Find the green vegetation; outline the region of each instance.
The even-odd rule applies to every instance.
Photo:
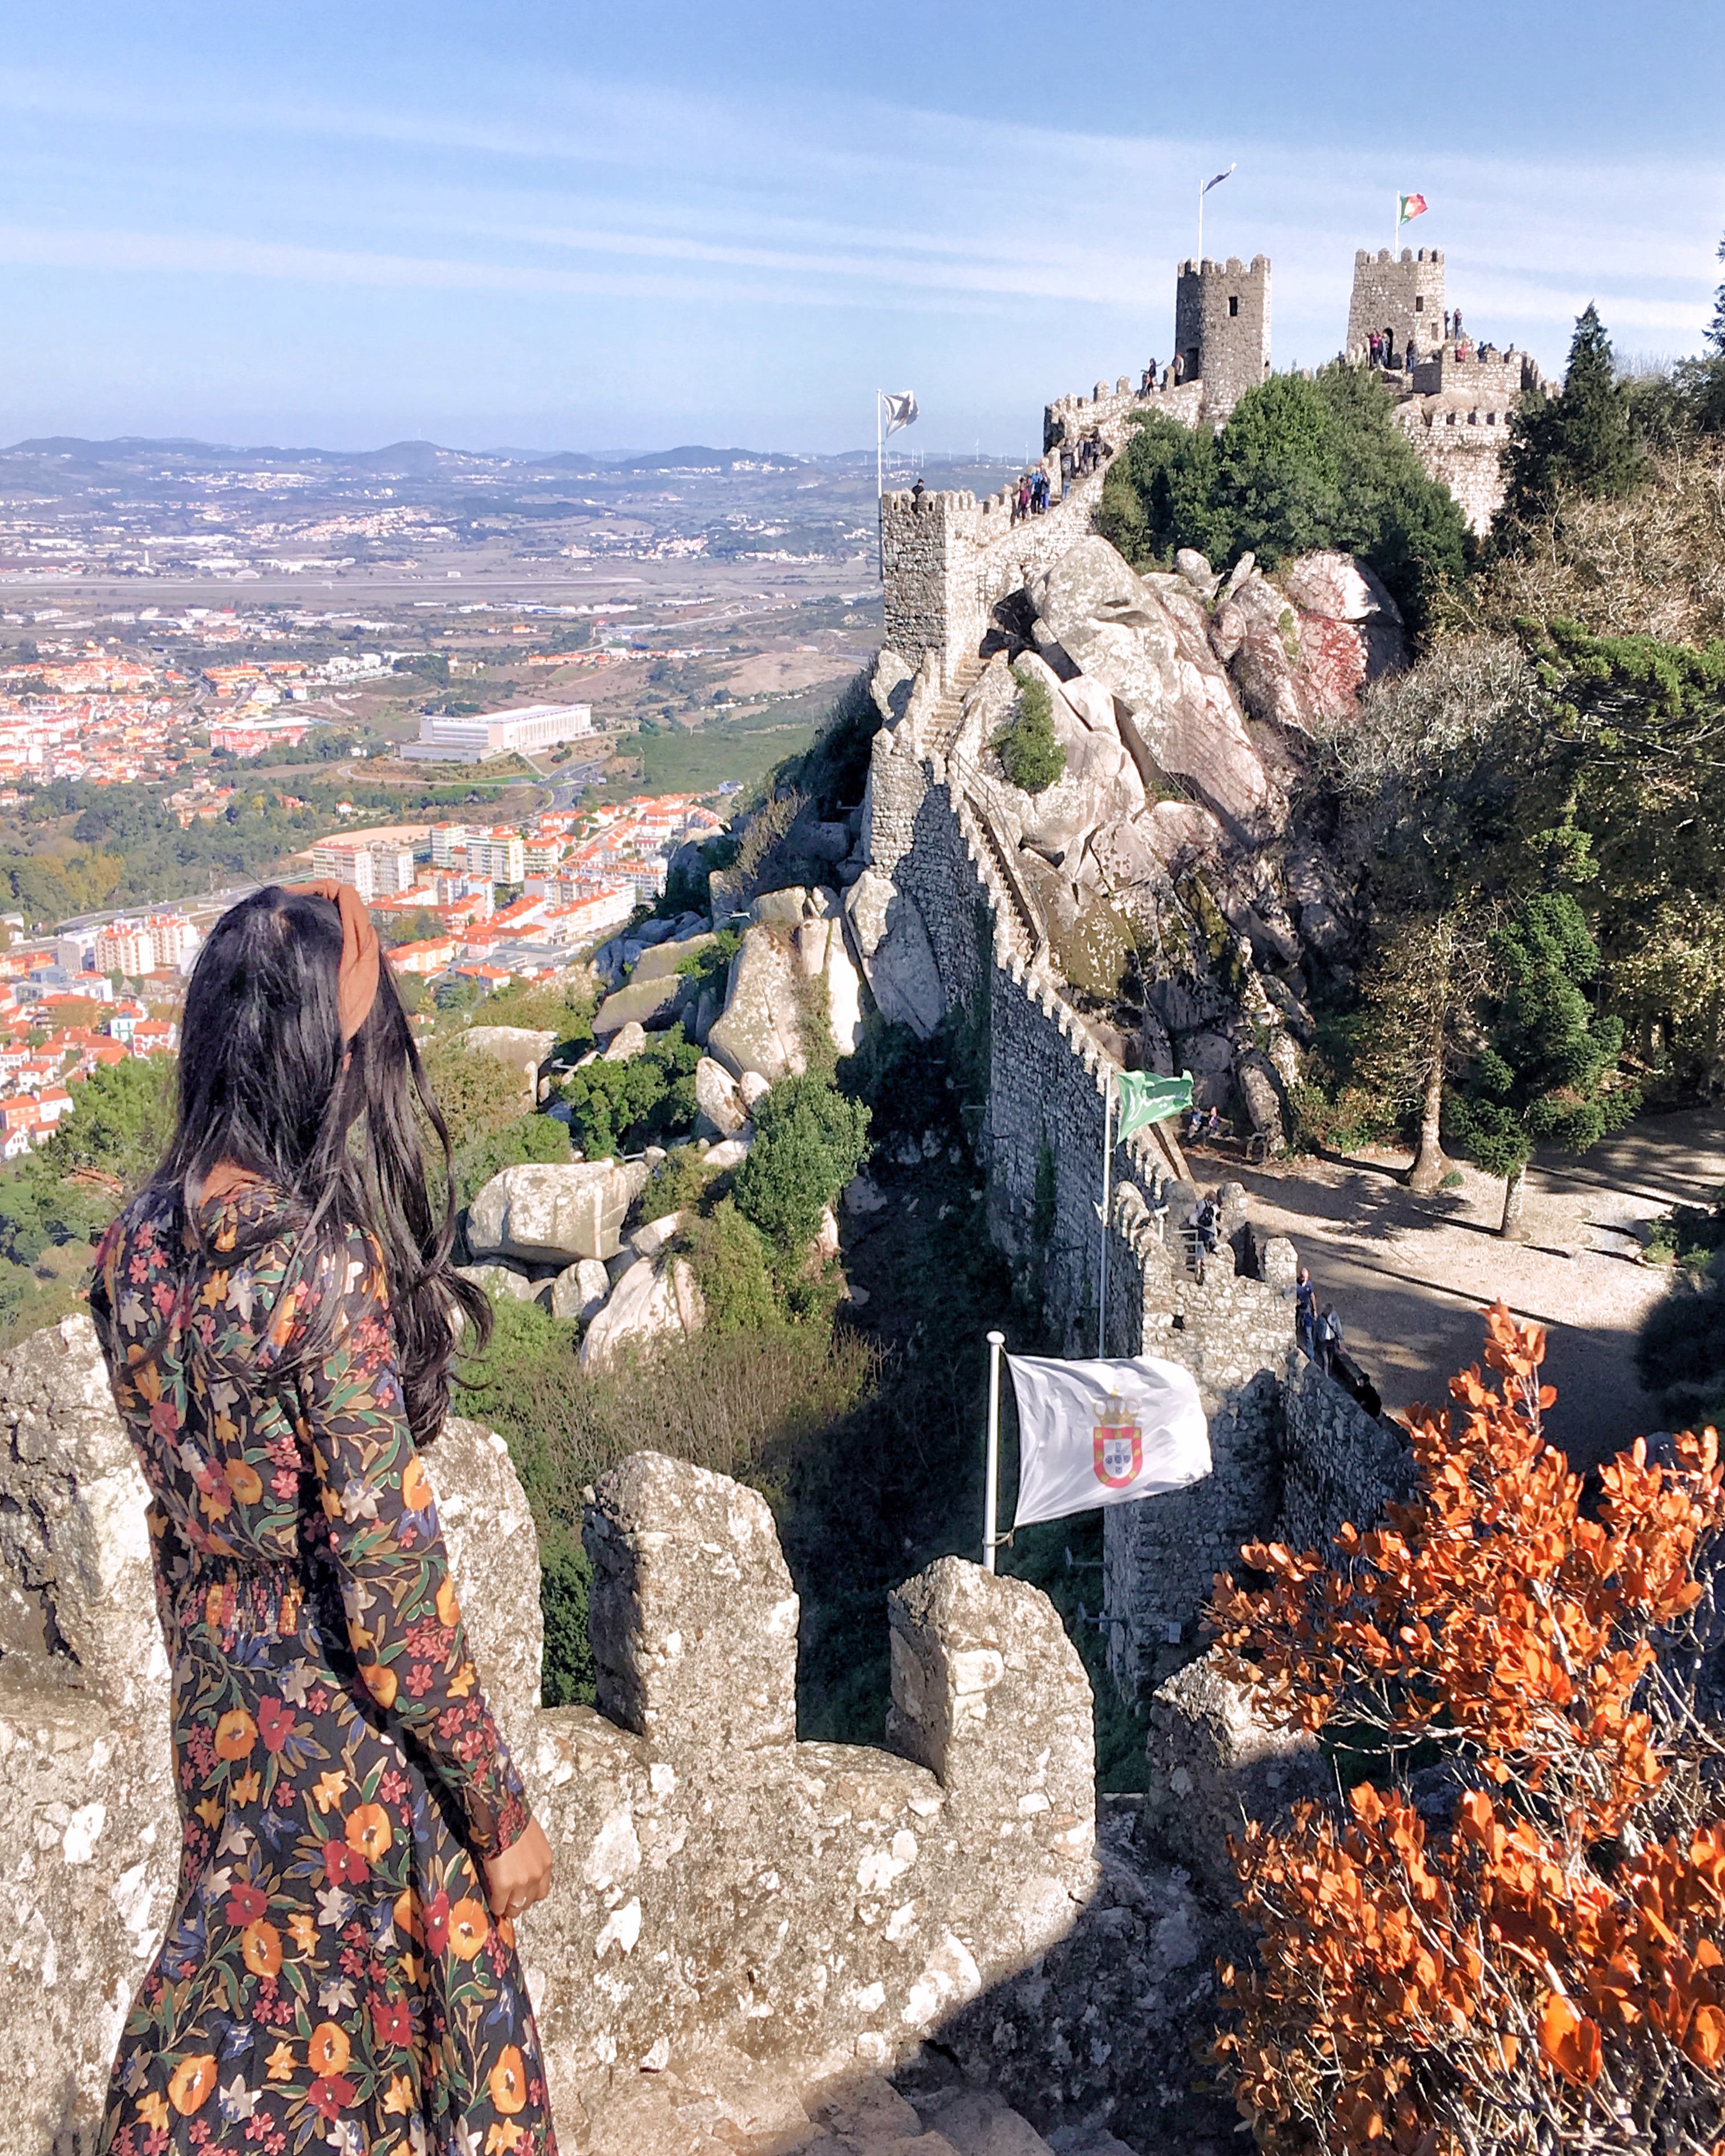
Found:
[[[570,1110],[569,1133],[573,1145],[590,1159],[639,1152],[651,1144],[665,1144],[691,1132],[698,1112],[693,1076],[702,1051],[685,1037],[680,1020],[667,1030],[649,1034],[641,1053],[616,1063],[600,1059],[572,1072],[563,1081],[560,1096]]]
[[[1452,1128],[1460,1147],[1485,1171],[1507,1178],[1503,1233],[1516,1233],[1525,1166],[1538,1143],[1579,1153],[1627,1121],[1640,1097],[1618,1069],[1623,1029],[1619,1019],[1596,1012],[1587,993],[1599,972],[1599,952],[1575,899],[1565,892],[1530,894],[1488,942],[1489,991],[1483,1007],[1481,1043],[1450,1103]]]
[[[1045,682],[1032,673],[1022,672],[1014,675],[1020,686],[1011,721],[994,738],[1004,770],[1009,783],[1027,793],[1036,793],[1059,782],[1065,773],[1067,754],[1054,733],[1052,696]]]
[[[1651,1225],[1645,1245],[1648,1260],[1671,1264],[1674,1270],[1671,1291],[1647,1313],[1636,1343],[1637,1372],[1672,1429],[1725,1424],[1725,1191],[1708,1207],[1679,1206]]]
[[[105,1065],[69,1087],[76,1106],[39,1148],[0,1173],[0,1324],[8,1333],[53,1322],[75,1304],[90,1263],[90,1251],[123,1199],[154,1168],[172,1129],[173,1067],[169,1059],[151,1057]]]
[[[814,737],[819,702],[830,690],[814,689],[762,705],[752,705],[708,717],[699,727],[687,728],[675,723],[644,733],[625,750],[639,757],[640,778],[602,790],[596,798],[605,798],[611,792],[706,792],[733,779],[747,786],[758,782],[787,756],[801,752]]]
[[[1441,590],[1465,576],[1467,557],[1464,519],[1446,487],[1428,477],[1392,419],[1393,399],[1365,371],[1337,361],[1315,376],[1280,375],[1245,393],[1219,435],[1159,418],[1144,422],[1106,480],[1096,527],[1137,567],[1169,567],[1178,548],[1194,547],[1224,570],[1250,550],[1266,570],[1289,556],[1321,547],[1359,553],[1378,572],[1416,630],[1424,629]]]
[[[1537,391],[1524,397],[1513,417],[1507,465],[1506,519],[1517,528],[1550,516],[1567,494],[1594,498],[1627,494],[1644,475],[1645,460],[1632,426],[1630,385],[1617,377],[1610,342],[1591,302],[1577,321],[1562,393],[1551,397]]]

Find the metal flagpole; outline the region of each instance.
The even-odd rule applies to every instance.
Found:
[[[1204,201],[1207,187],[1206,183],[1200,183],[1198,208],[1198,238],[1197,259],[1201,266],[1202,259],[1202,231],[1204,212]]]
[[[1105,1078],[1105,1109],[1102,1157],[1101,1239],[1100,1270],[1097,1358],[1106,1359],[1106,1331],[1108,1266],[1108,1237],[1113,1093],[1113,1070],[1111,1063],[1107,1065]]]
[[[983,1564],[988,1572],[995,1572],[998,1521],[999,1389],[1000,1357],[1004,1341],[1004,1333],[994,1329],[987,1334],[990,1353],[988,1424],[986,1471]]]

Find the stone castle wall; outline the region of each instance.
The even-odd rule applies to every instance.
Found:
[[[1389,249],[1357,249],[1347,336],[1347,352],[1355,357],[1366,352],[1371,335],[1390,330],[1399,354],[1404,352],[1411,341],[1417,354],[1430,354],[1443,342],[1445,301],[1444,250],[1404,248],[1394,256]]]
[[[552,1896],[518,1924],[521,1963],[543,2040],[561,2138],[583,2147],[586,2122],[649,2060],[715,2043],[813,2076],[891,2069],[931,2039],[1048,2123],[1149,2106],[1178,2009],[1127,2011],[1094,2043],[1096,2004],[1132,1984],[1121,1948],[1156,1962],[1136,1884],[1120,1900],[1096,1863],[1091,1697],[1082,1666],[1050,1602],[1029,1585],[945,1558],[889,1598],[891,1698],[886,1749],[797,1742],[793,1716],[798,1604],[765,1502],[732,1481],[651,1453],[635,1455],[600,1481],[587,1513],[598,1707],[540,1707],[538,1572],[531,1520],[501,1439],[454,1420],[427,1459],[488,1692],[557,1855]],[[162,1934],[175,1889],[180,1834],[170,1771],[166,1671],[145,1650],[158,1634],[145,1543],[143,1482],[110,1407],[93,1327],[81,1317],[30,1337],[0,1364],[0,1513],[28,1486],[42,1506],[34,1548],[0,1552],[14,1641],[0,1657],[0,1865],[10,1926],[0,1985],[10,2054],[0,2156],[89,2156],[119,2027]],[[65,1427],[74,1436],[50,1466],[36,1438]]]
[[[1427,473],[1449,487],[1471,531],[1483,536],[1502,504],[1507,487],[1502,463],[1510,442],[1509,412],[1503,408],[1460,408],[1445,398],[1411,398],[1399,405],[1394,416]]]
[[[1221,264],[1209,259],[1181,263],[1177,280],[1175,339],[1187,379],[1202,382],[1204,416],[1213,425],[1220,426],[1244,393],[1266,379],[1271,364],[1271,266],[1268,258],[1260,254],[1248,267],[1234,256]]]

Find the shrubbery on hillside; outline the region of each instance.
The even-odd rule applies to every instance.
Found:
[[[1045,680],[1028,673],[1015,676],[1020,686],[1011,721],[993,739],[1006,777],[1011,784],[1029,793],[1037,793],[1058,783],[1065,771],[1066,754],[1054,732],[1052,697]]]
[[[1415,629],[1423,629],[1440,588],[1466,573],[1466,523],[1447,488],[1428,476],[1393,420],[1391,396],[1363,370],[1337,362],[1312,378],[1282,374],[1246,393],[1218,435],[1161,418],[1144,421],[1106,480],[1096,526],[1137,567],[1170,567],[1176,550],[1193,547],[1224,569],[1250,550],[1267,569],[1289,556],[1318,548],[1337,548],[1359,554],[1378,572]]]
[[[572,1073],[562,1081],[560,1095],[570,1111],[569,1132],[573,1145],[590,1159],[639,1152],[649,1144],[665,1145],[691,1132],[698,1111],[693,1076],[702,1050],[685,1037],[680,1021],[665,1031],[651,1034],[640,1053],[617,1063],[601,1058]]]
[[[1694,1713],[1698,1642],[1688,1622],[1725,1509],[1716,1440],[1678,1439],[1671,1467],[1650,1466],[1640,1443],[1604,1470],[1602,1502],[1584,1515],[1582,1483],[1542,1431],[1556,1393],[1541,1383],[1544,1330],[1515,1322],[1501,1303],[1487,1314],[1489,1384],[1477,1366],[1450,1383],[1458,1411],[1414,1419],[1417,1491],[1387,1528],[1340,1531],[1341,1569],[1322,1555],[1255,1544],[1241,1555],[1270,1579],[1262,1589],[1219,1581],[1214,1612],[1228,1671],[1275,1720],[1322,1734],[1349,1788],[1345,1817],[1324,1805],[1298,1805],[1290,1826],[1249,1824],[1232,1850],[1255,1957],[1224,1978],[1233,2017],[1216,2047],[1260,2147],[1276,2156],[1488,2149],[1700,2156],[1716,2148],[1725,2110],[1725,2011],[1717,1942],[1725,1926],[1725,1829],[1709,1759],[1717,1748]]]

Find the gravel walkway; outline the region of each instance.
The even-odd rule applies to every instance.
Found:
[[[1657,1422],[1634,1369],[1633,1342],[1646,1309],[1666,1290],[1667,1274],[1640,1264],[1634,1226],[1676,1202],[1707,1203],[1725,1183],[1725,1111],[1707,1109],[1644,1117],[1584,1157],[1538,1163],[1530,1171],[1524,1218],[1529,1240],[1518,1246],[1499,1239],[1503,1183],[1462,1165],[1460,1185],[1424,1200],[1401,1183],[1408,1156],[1391,1152],[1246,1169],[1198,1151],[1194,1169],[1202,1177],[1235,1174],[1253,1195],[1253,1219],[1292,1240],[1312,1272],[1320,1303],[1333,1301],[1349,1348],[1374,1378],[1392,1411],[1422,1400],[1445,1404],[1449,1375],[1481,1358],[1480,1308],[1501,1295],[1517,1314],[1550,1327],[1547,1373],[1559,1392],[1549,1431],[1579,1465],[1593,1464]]]

